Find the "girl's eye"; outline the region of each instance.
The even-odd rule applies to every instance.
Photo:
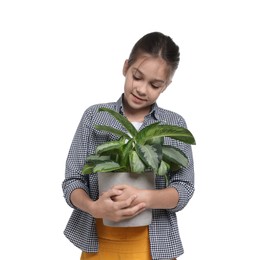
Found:
[[[163,84],[157,83],[151,83],[151,86],[156,89],[163,87]]]
[[[152,84],[151,85],[152,87],[156,89],[160,87],[159,86]]]
[[[138,77],[134,75],[133,74],[133,79],[136,80],[140,80],[142,79]]]

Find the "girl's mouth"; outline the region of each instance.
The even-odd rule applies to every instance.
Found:
[[[132,94],[135,100],[140,101],[138,102],[142,102],[146,101],[146,100],[139,97],[133,94]]]

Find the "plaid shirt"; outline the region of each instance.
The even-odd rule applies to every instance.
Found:
[[[73,190],[80,188],[86,191],[93,200],[98,200],[98,189],[97,174],[85,175],[81,173],[82,168],[88,155],[95,152],[97,146],[107,141],[116,140],[118,137],[112,134],[96,130],[94,126],[100,124],[107,124],[121,130],[126,131],[112,116],[107,113],[97,111],[99,107],[106,107],[118,111],[123,114],[122,95],[119,100],[115,102],[90,106],[84,113],[79,124],[70,148],[66,163],[66,169],[65,178],[62,184],[65,200],[74,209],[70,218],[64,231],[65,236],[77,247],[86,252],[97,252],[98,248],[98,240],[93,216],[78,209],[71,203],[70,196]],[[189,160],[189,164],[187,168],[182,168],[170,177],[169,187],[173,187],[179,192],[179,200],[177,206],[172,209],[153,209],[153,215],[152,222],[149,226],[149,233],[152,259],[160,259],[177,257],[183,253],[183,249],[178,227],[176,213],[184,208],[194,193],[194,170],[191,146],[181,142],[166,137],[164,143],[175,146],[184,151]],[[185,120],[179,115],[175,113],[161,108],[154,104],[150,113],[146,116],[140,129],[158,121],[164,124],[178,125],[186,127]],[[156,180],[156,188],[161,189],[165,188],[165,181],[163,177],[157,175]]]

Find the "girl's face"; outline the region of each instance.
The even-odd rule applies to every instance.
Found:
[[[171,77],[169,77],[169,69],[166,63],[163,59],[144,55],[140,57],[130,66],[128,64],[128,60],[126,60],[123,69],[123,75],[125,76],[124,95],[124,99],[125,107],[128,112],[143,112],[145,116],[151,110],[151,105],[155,103],[159,96],[166,88],[171,82]]]

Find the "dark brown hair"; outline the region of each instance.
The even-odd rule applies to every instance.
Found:
[[[175,44],[171,37],[159,32],[153,32],[145,35],[137,41],[131,51],[128,61],[129,67],[137,60],[140,55],[144,54],[148,54],[154,57],[160,57],[165,60],[170,69],[171,74],[175,74],[174,73],[178,67],[180,59],[179,47]]]

